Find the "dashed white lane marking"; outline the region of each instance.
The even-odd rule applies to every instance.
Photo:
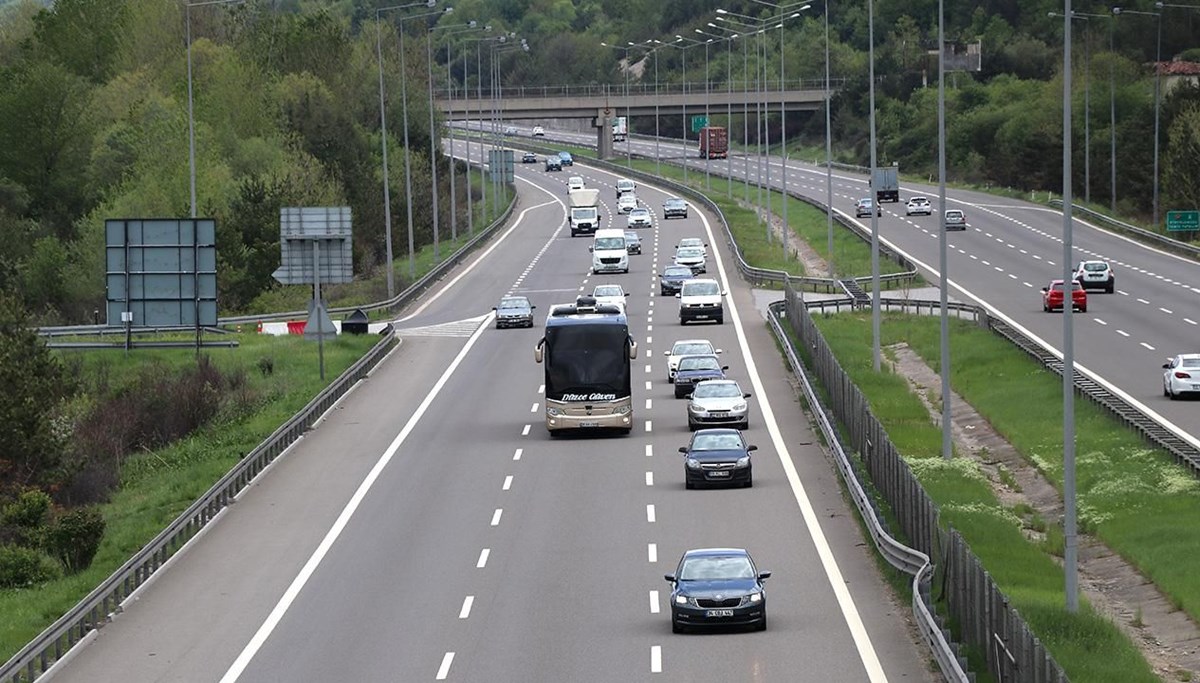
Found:
[[[646,344],[649,345],[652,343],[652,336],[647,336],[646,339]]]
[[[649,411],[652,407],[652,399],[648,398],[647,398],[645,402],[645,409]]]
[[[436,680],[444,680],[447,678],[455,653],[453,652],[446,652],[436,675]]]
[[[645,478],[646,486],[654,486],[653,480],[654,482],[653,472],[648,470],[645,474]]]
[[[1159,310],[1169,315],[1173,315],[1173,311],[1159,306]]]
[[[1147,305],[1151,303],[1147,300],[1142,298],[1139,298],[1135,299],[1140,303]]]
[[[657,563],[657,545],[654,543],[648,543],[648,561],[651,563]]]
[[[648,363],[645,367],[645,373],[649,375],[652,371],[652,366]]]
[[[662,673],[662,655],[661,646],[656,645],[651,647],[650,656],[650,667],[651,673]]]
[[[650,432],[652,432],[652,421],[648,420],[645,423],[645,431],[649,433]]]
[[[519,461],[523,454],[523,449],[519,448],[515,450],[513,458],[514,461]]]
[[[654,504],[648,504],[646,507],[647,523],[655,523],[656,519],[656,512]]]
[[[530,433],[531,425],[527,424],[523,426],[522,435],[522,436],[526,436]]]
[[[646,444],[645,449],[645,457],[652,457],[653,453],[653,448],[652,444]]]
[[[544,394],[545,386],[544,384],[540,385],[537,392],[539,395]]]
[[[1094,318],[1094,321],[1099,324],[1105,326],[1109,325],[1108,324],[1107,322],[1103,320],[1098,318]]]
[[[485,568],[488,559],[490,554],[490,549],[486,548],[482,548],[481,552],[477,561],[477,568]]]
[[[510,490],[513,480],[513,475],[507,475],[504,481],[502,486],[502,490],[506,491]]]
[[[459,614],[459,619],[467,619],[469,616],[471,608],[473,604],[474,596],[468,594],[465,598]]]
[[[648,380],[647,380],[645,384],[645,388],[647,391],[652,390],[652,381]]]
[[[536,402],[532,405],[530,413],[536,413],[538,410],[540,404]]]
[[[647,330],[648,332],[653,330],[653,325],[648,324],[647,326]],[[646,342],[649,343],[649,342],[650,341]]]
[[[1124,337],[1130,337],[1130,335],[1126,332],[1122,330],[1119,329],[1115,331],[1117,332],[1117,333]]]
[[[658,614],[660,611],[659,591],[655,590],[649,590],[650,610],[651,614]]]
[[[1147,349],[1151,351],[1156,351],[1155,347],[1145,342],[1140,342],[1140,345]]]
[[[1188,318],[1183,318],[1184,322],[1185,322],[1192,325],[1196,325],[1199,324],[1195,321]]]
[[[503,512],[502,508],[497,508],[494,512],[493,516],[491,520],[491,526],[498,526]]]

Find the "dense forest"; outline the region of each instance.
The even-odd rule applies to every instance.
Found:
[[[387,149],[394,160],[403,153],[399,93],[406,84],[417,246],[432,240],[428,78],[436,88],[486,85],[497,36],[514,34],[527,41],[531,50],[496,52],[497,72],[504,85],[623,84],[627,64],[632,78],[647,84],[654,77],[646,50],[604,47],[684,35],[704,40],[718,9],[763,19],[778,11],[753,0],[448,0],[394,11],[387,0],[250,0],[191,8],[199,214],[218,220],[220,312],[246,311],[278,285],[269,276],[278,264],[278,207],[289,205],[349,205],[355,223],[355,268],[364,279],[378,278],[384,263],[379,85],[380,57],[388,105]],[[14,292],[38,322],[88,322],[103,303],[103,220],[112,217],[189,215],[185,4],[171,0],[17,0],[0,5],[0,239],[0,287]],[[1031,190],[1061,189],[1062,20],[1047,15],[1063,6],[1047,0],[947,2],[947,41],[981,46],[981,69],[948,75],[948,171],[953,180]],[[1109,204],[1110,106],[1116,108],[1117,213],[1146,220],[1151,208],[1157,18],[1138,13],[1113,16],[1105,5],[1075,7],[1096,17],[1074,22],[1075,193],[1105,207]],[[681,41],[655,54],[660,82],[688,81],[701,88],[706,60],[711,88],[753,86],[754,74],[812,80],[825,77],[825,9],[829,10],[830,70],[839,87],[833,102],[833,138],[838,161],[867,163],[869,13],[863,2],[783,4],[797,13],[779,30],[748,40]],[[936,172],[936,0],[875,2],[874,31],[879,160],[923,176]],[[1167,78],[1161,105],[1161,188],[1163,209],[1200,206],[1200,87]],[[1200,10],[1162,9],[1162,61],[1200,59]],[[823,147],[823,115],[789,115],[788,142],[804,150]],[[1084,187],[1084,117],[1089,127],[1090,186]],[[391,192],[392,216],[405,215],[404,192]],[[766,121],[770,140],[780,139],[777,113]],[[402,186],[403,165],[390,165],[392,187]],[[399,26],[404,30],[406,74],[401,74]],[[653,121],[637,119],[634,131],[653,131]]]

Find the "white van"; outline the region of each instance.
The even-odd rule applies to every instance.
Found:
[[[632,179],[622,178],[617,180],[615,187],[616,191],[616,196],[618,199],[624,194],[628,193],[633,194],[636,190],[636,184]]]
[[[676,295],[680,299],[679,316],[681,325],[700,320],[713,320],[719,324],[723,324],[723,298],[725,294],[717,280],[705,278],[693,278],[683,282],[680,293]]]
[[[629,273],[629,264],[627,248],[623,230],[610,228],[596,231],[593,244],[590,248],[592,255],[592,272],[596,274],[617,272],[624,273]]]

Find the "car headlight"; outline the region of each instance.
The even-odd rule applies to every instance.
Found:
[[[736,467],[741,468],[748,467],[750,464],[750,456],[747,455],[738,459],[736,462]]]
[[[684,605],[688,604],[689,600],[688,596],[680,595],[676,595],[674,600],[676,604],[680,605]]]
[[[747,404],[744,402],[739,402],[741,403],[734,404],[731,409],[734,412],[739,412],[743,411],[747,409]]]
[[[762,592],[757,592],[749,595],[749,602],[753,603],[757,603],[761,602],[763,597]]]
[[[623,405],[617,408],[616,413],[619,415],[625,415],[631,412],[631,407]]]
[[[547,414],[552,417],[556,417],[560,415],[560,411],[556,408],[552,407],[547,407]]]
[[[688,408],[691,413],[698,415],[706,415],[708,411],[704,408],[700,406],[693,404],[689,404]]]
[[[685,462],[686,462],[686,466],[690,469],[700,469],[700,463],[696,458],[688,457]]]

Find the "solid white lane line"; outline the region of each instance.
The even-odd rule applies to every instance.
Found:
[[[477,561],[477,568],[485,568],[488,559],[490,555],[490,549],[484,547],[481,552]]]
[[[526,436],[530,433],[531,425],[527,424],[523,426],[522,435],[522,436]]]
[[[519,448],[515,450],[513,458],[514,461],[519,461],[523,454],[523,449]]]
[[[652,444],[646,444],[645,449],[645,457],[652,457],[653,453],[653,448]]]
[[[512,483],[513,479],[513,475],[507,475],[504,481],[502,486],[502,490],[506,491],[510,490]]]
[[[654,523],[656,520],[656,513],[654,504],[648,504],[646,507],[647,523]]]
[[[779,428],[749,345],[736,303],[732,297],[727,302],[749,378],[759,399],[759,409],[791,489],[826,575],[830,587],[843,614],[868,680],[872,683],[885,683],[887,678],[850,590],[820,524],[819,518],[796,469],[787,445]],[[721,283],[729,282],[720,249],[713,249]],[[711,245],[717,243],[711,224],[703,213],[699,213]]]
[[[648,543],[648,561],[651,563],[657,563],[657,545],[654,543]]]
[[[459,614],[459,619],[468,619],[470,611],[473,604],[474,596],[468,594],[465,598]]]
[[[650,656],[650,667],[651,673],[662,673],[662,657],[661,646],[656,645],[651,647]]]
[[[497,508],[494,512],[493,516],[491,520],[490,526],[498,526],[503,512],[502,508]]]
[[[322,540],[285,591],[263,623],[220,679],[220,683],[235,683],[281,620],[347,525],[374,484],[437,397],[450,378],[485,331],[489,328],[494,316],[492,311],[472,335],[395,438],[383,453],[354,493]]]
[[[455,652],[446,652],[437,673],[436,680],[444,680],[448,677],[449,670],[455,655]]]
[[[646,486],[653,486],[653,472],[648,470],[645,474],[645,478]]]
[[[655,590],[649,590],[650,610],[651,614],[658,614],[660,611],[659,591]]]

